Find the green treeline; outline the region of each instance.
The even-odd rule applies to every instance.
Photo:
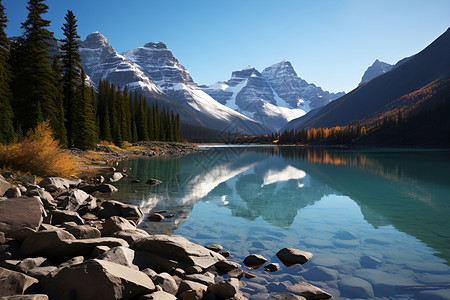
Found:
[[[8,21],[2,1],[0,0],[0,144],[7,144],[21,140],[26,133],[47,119],[62,147],[75,147],[83,149],[93,148],[101,139],[120,145],[125,141],[132,142],[142,140],[181,141],[180,117],[165,109],[161,109],[156,105],[149,105],[145,98],[137,94],[132,94],[107,82],[101,82],[97,93],[88,81],[82,67],[79,51],[79,36],[77,32],[77,21],[72,11],[67,12],[62,30],[64,35],[59,50],[51,42],[55,41],[53,33],[46,29],[52,22],[43,18],[49,9],[44,0],[29,0],[27,4],[28,16],[22,24],[23,35],[12,41],[7,38],[5,31]]]
[[[101,140],[113,142],[117,145],[121,145],[125,141],[132,142],[153,140],[160,141],[181,141],[180,120],[179,115],[164,109],[160,109],[157,104],[150,105],[146,99],[140,94],[128,92],[127,88],[122,89],[111,84],[106,81],[100,81],[98,95],[98,104],[96,117],[97,131]]]

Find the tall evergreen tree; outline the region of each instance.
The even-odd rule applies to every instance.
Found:
[[[5,13],[5,9],[0,0],[0,143],[9,143],[13,141],[15,134],[13,124],[13,113],[10,101],[12,96],[10,89],[10,85],[11,75],[9,63],[9,42],[4,30],[7,26],[8,21]]]
[[[55,107],[58,111],[59,118],[55,118],[54,124],[54,137],[60,141],[60,145],[65,148],[68,146],[67,135],[65,124],[65,116],[66,114],[64,110],[62,97],[63,99],[62,75],[61,69],[58,57],[54,55],[53,60],[53,64],[54,76],[56,77],[56,81],[59,83],[57,87],[57,95],[55,99],[57,107]]]
[[[63,83],[63,94],[64,96],[63,101],[67,119],[66,124],[69,147],[71,147],[73,143],[74,130],[77,130],[81,128],[74,128],[74,121],[77,108],[74,106],[80,97],[84,97],[85,92],[84,89],[84,83],[81,89],[81,93],[79,93],[79,87],[84,78],[81,78],[81,57],[79,53],[79,47],[78,40],[80,37],[77,33],[77,21],[72,11],[68,10],[65,18],[65,22],[62,28],[65,37],[62,41],[63,43],[61,47],[62,55]]]
[[[50,41],[54,35],[46,28],[52,23],[41,16],[49,10],[44,0],[29,0],[27,6],[28,14],[27,19],[22,25],[24,33],[15,50],[14,67],[13,65],[14,74],[12,86],[13,96],[13,104],[16,120],[21,126],[24,133],[44,120],[49,119],[54,130],[60,122],[61,117],[58,113],[58,109],[57,94],[58,94],[56,78],[52,66],[49,51],[51,45]]]
[[[94,148],[97,142],[96,120],[95,103],[95,95],[93,89],[87,86],[85,82],[85,74],[83,69],[81,74],[82,82],[79,88],[79,92],[80,96],[74,106],[73,126],[74,130],[73,135],[73,145],[78,148],[85,149]]]

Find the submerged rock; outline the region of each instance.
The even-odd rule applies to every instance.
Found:
[[[287,287],[287,290],[295,294],[303,297],[307,299],[328,299],[332,297],[332,296],[319,288],[308,283],[304,282],[298,282],[293,285]]]
[[[157,179],[153,179],[151,178],[147,180],[146,183],[147,184],[151,186],[154,186],[162,183],[162,181]]]
[[[283,248],[276,254],[279,259],[284,263],[287,264],[302,264],[306,263],[309,259],[311,259],[313,255],[312,253],[296,249],[290,248]]]
[[[163,220],[164,218],[164,216],[158,213],[154,213],[152,214],[148,217],[146,218],[150,221],[155,222],[159,222]]]
[[[261,255],[253,254],[252,254],[248,256],[243,261],[246,266],[253,268],[258,268],[268,261],[268,260]]]

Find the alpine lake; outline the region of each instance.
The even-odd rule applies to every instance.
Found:
[[[226,147],[205,147],[197,153],[184,156],[134,159],[119,162],[118,170],[127,169],[128,177],[115,184],[119,190],[112,198],[128,203],[139,205],[145,214],[138,227],[152,234],[176,234],[202,245],[219,244],[232,254],[228,259],[240,263],[248,254],[261,254],[271,262],[280,263],[280,271],[266,272],[263,267],[254,270],[242,269],[258,277],[251,279],[241,278],[246,283],[240,290],[251,299],[263,299],[269,292],[285,292],[288,286],[300,281],[305,281],[321,288],[338,299],[450,299],[450,150],[402,149],[327,149],[323,148],[230,146]],[[294,248],[314,253],[313,258],[303,265],[284,266],[275,254],[284,247]],[[151,222],[146,219],[149,213],[162,210],[175,215],[160,222]],[[144,184],[150,177],[164,181],[161,185],[151,186]],[[136,178],[142,183],[132,183]]]

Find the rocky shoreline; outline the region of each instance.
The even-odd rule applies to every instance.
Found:
[[[277,263],[271,263],[260,255],[248,255],[241,264],[227,259],[230,253],[217,244],[204,246],[193,243],[181,236],[151,235],[136,227],[143,215],[139,207],[112,200],[104,200],[104,196],[118,191],[112,184],[127,175],[118,171],[104,176],[100,176],[93,181],[73,180],[49,176],[38,183],[33,175],[15,178],[13,173],[4,173],[0,178],[0,299],[188,299],[248,299],[239,289],[246,284],[239,280],[244,277],[250,280],[256,276],[251,273],[253,269],[263,267],[268,272],[276,272],[280,269]],[[289,287],[288,292],[266,294],[264,299],[328,299],[332,296],[316,287],[305,282],[299,282]],[[288,265],[305,263],[312,257],[312,253],[283,247],[277,254],[280,261]],[[110,157],[122,159],[134,154],[117,155],[114,150]],[[7,182],[5,177],[22,183],[15,186]],[[188,150],[181,148],[174,155]]]

